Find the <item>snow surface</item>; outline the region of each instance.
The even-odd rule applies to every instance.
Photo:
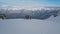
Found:
[[[55,17],[55,19],[52,15],[51,17],[45,20],[32,19],[30,20],[26,19],[28,20],[24,19],[9,19],[1,20],[0,18],[0,34],[60,34],[60,16]]]

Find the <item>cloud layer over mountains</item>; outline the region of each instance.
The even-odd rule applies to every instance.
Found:
[[[53,15],[55,17],[60,15],[60,8],[54,7],[47,7],[35,8],[19,8],[13,7],[15,8],[0,8],[0,13],[4,13],[8,18],[26,18],[28,16],[29,19],[29,16],[34,19],[46,19],[51,16]]]

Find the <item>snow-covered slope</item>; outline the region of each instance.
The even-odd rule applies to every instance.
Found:
[[[56,23],[60,23],[60,16],[55,17],[51,16],[50,18],[46,19],[46,21],[51,21]]]
[[[0,18],[0,34],[60,34],[60,22],[59,24],[60,20],[60,16],[55,17],[55,19],[52,15],[51,17],[45,20],[40,20],[34,19],[30,20],[22,19],[11,19],[1,20]]]

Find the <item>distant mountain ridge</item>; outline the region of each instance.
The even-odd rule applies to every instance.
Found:
[[[22,9],[18,10],[14,9],[15,10],[11,9],[12,10],[6,9],[8,10],[1,9],[0,12],[4,13],[7,17],[8,18],[26,18],[28,15],[28,19],[30,17],[33,19],[46,19],[50,17],[52,15],[55,17],[59,15],[60,15],[60,8],[41,8],[41,10],[39,9],[29,10],[31,9],[27,10],[29,9]]]

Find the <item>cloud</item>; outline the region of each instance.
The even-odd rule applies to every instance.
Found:
[[[8,5],[2,5],[2,7],[8,7]]]
[[[60,7],[60,4],[58,2],[55,3],[55,1],[54,2],[51,0],[48,1],[48,0],[7,0],[6,1],[5,0],[3,1],[4,0],[0,1],[0,2],[3,2],[3,3],[0,3],[0,4],[2,7],[21,7],[21,8],[26,8],[26,7],[38,7],[39,8],[39,7],[45,7],[45,6],[49,6],[49,7],[52,6],[53,7],[59,6]],[[6,4],[3,4],[3,3],[6,3]],[[51,2],[52,1],[52,2]],[[53,2],[53,3],[52,2]]]

